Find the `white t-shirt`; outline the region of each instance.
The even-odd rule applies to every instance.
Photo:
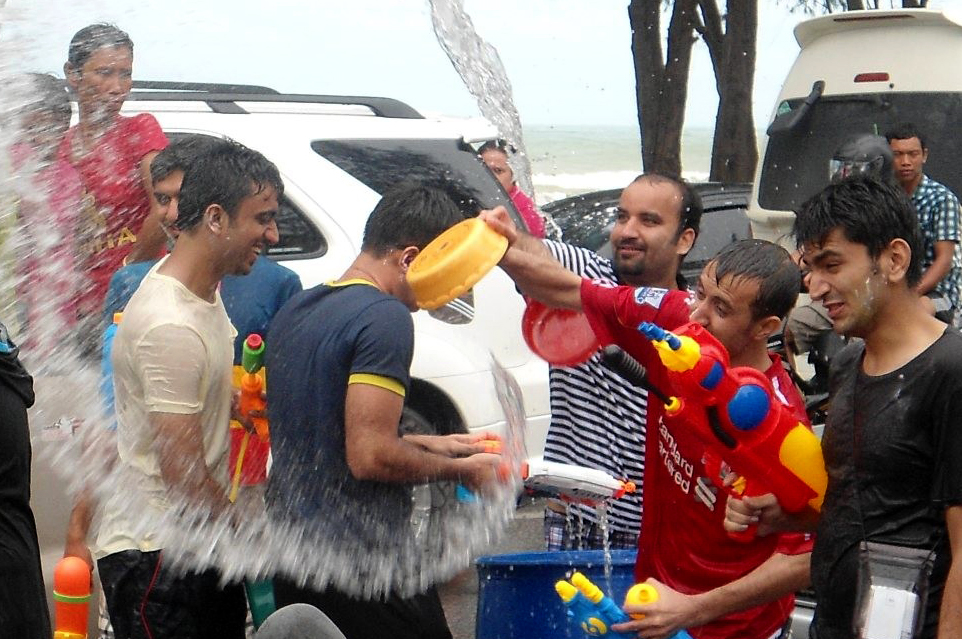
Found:
[[[161,549],[149,523],[161,517],[170,506],[160,469],[158,451],[148,417],[148,413],[200,414],[205,462],[212,476],[226,487],[233,351],[236,334],[218,292],[213,303],[197,297],[176,279],[156,273],[166,258],[152,268],[128,303],[113,343],[112,358],[118,427],[117,440],[121,476],[114,495],[107,501],[96,545],[97,557],[125,550],[151,551]]]

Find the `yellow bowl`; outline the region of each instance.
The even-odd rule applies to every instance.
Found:
[[[508,240],[477,218],[470,218],[451,227],[436,238],[421,251],[408,269],[407,278],[420,308],[430,310],[440,307],[468,291],[501,260],[508,247]]]

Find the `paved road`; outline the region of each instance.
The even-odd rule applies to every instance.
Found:
[[[474,639],[478,590],[478,579],[476,569],[472,566],[461,573],[439,589],[446,616],[454,639]],[[517,512],[504,539],[484,554],[493,554],[540,551],[544,549],[542,526],[544,505],[542,500],[526,502]]]

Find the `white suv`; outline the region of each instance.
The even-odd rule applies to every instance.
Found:
[[[124,114],[152,113],[170,137],[188,133],[230,138],[261,152],[277,165],[286,186],[278,222],[280,241],[268,255],[298,273],[305,288],[339,277],[359,251],[364,224],[384,188],[411,177],[447,181],[464,194],[462,207],[469,216],[481,208],[502,204],[514,211],[509,199],[467,142],[495,136],[490,128],[471,138],[467,129],[473,121],[424,117],[407,105],[392,99],[331,96],[285,95],[263,87],[247,86],[146,82],[137,83],[124,108]],[[515,377],[523,393],[527,420],[526,443],[530,454],[540,454],[549,417],[547,366],[527,349],[520,332],[524,303],[509,279],[496,268],[469,294],[436,311],[414,314],[416,336],[411,388],[406,405],[409,419],[439,433],[504,428],[504,415],[494,393],[490,353]]]

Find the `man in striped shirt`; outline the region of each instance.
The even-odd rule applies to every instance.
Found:
[[[642,481],[644,472],[647,394],[627,382],[595,356],[574,367],[551,367],[550,380],[551,421],[544,451],[545,460],[596,468],[616,477],[634,481],[640,489],[608,505],[607,532],[611,548],[635,549],[642,519]],[[614,249],[613,262],[587,249],[552,241],[541,243],[529,236],[520,240],[534,250],[549,252],[566,268],[583,277],[618,284],[677,289],[678,269],[696,239],[702,208],[698,195],[686,183],[654,174],[640,175],[623,190],[610,240]],[[544,531],[548,550],[602,548],[604,540],[597,510],[589,506],[551,501],[546,509]]]

